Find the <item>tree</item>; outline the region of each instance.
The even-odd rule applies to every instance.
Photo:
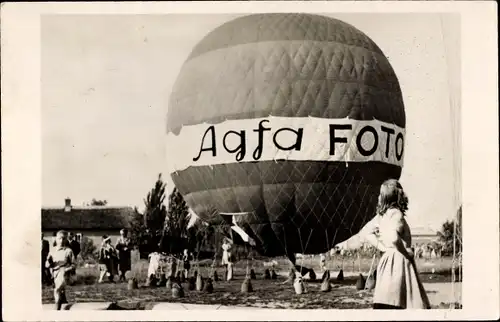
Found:
[[[145,207],[144,213],[141,214],[135,206],[135,212],[131,224],[131,239],[133,244],[139,247],[140,256],[143,257],[156,250],[160,240],[166,215],[166,208],[164,204],[166,185],[162,179],[161,174],[159,174],[154,186],[144,199]]]
[[[457,255],[462,253],[462,206],[460,206],[457,213],[455,220],[448,220],[442,225],[441,231],[438,232],[439,239],[443,246],[443,250],[442,255],[447,256],[453,255],[453,246],[455,240],[455,251]],[[455,225],[455,221],[456,219],[456,228]]]
[[[135,245],[139,246],[143,243],[146,231],[146,227],[144,217],[144,215],[140,213],[137,207],[134,207],[134,213],[131,220],[130,227],[131,225],[130,237],[132,244]]]
[[[199,253],[203,247],[207,245],[212,237],[214,232],[214,228],[198,220],[188,231],[188,243],[190,248],[196,252],[194,253]]]
[[[90,205],[93,206],[106,206],[108,204],[107,200],[98,200],[94,198],[91,201]]]
[[[154,235],[161,235],[167,212],[164,204],[166,185],[163,181],[160,173],[155,185],[144,200],[145,204],[145,210],[144,214],[145,218],[145,224],[146,228]]]
[[[220,225],[209,225],[201,221],[197,221],[188,229],[188,242],[190,249],[194,250],[195,257],[200,259],[207,258],[213,258],[214,255],[220,255],[222,240],[226,237],[230,237],[227,233],[229,228],[228,226]],[[233,253],[238,250],[238,245],[233,245]],[[246,249],[244,246],[240,248]]]
[[[188,233],[187,225],[189,224],[190,216],[187,204],[176,187],[169,196],[169,204],[167,214],[164,222],[164,226],[162,238],[162,248],[169,253],[178,253],[182,251],[182,248],[187,247]]]
[[[86,260],[96,259],[97,257],[97,248],[93,242],[93,240],[85,236],[83,236],[81,243],[81,250],[80,254],[83,259]]]

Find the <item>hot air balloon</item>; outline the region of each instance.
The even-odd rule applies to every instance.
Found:
[[[406,118],[401,90],[396,74],[381,49],[365,34],[351,25],[335,19],[318,15],[298,13],[250,14],[230,21],[209,32],[194,48],[183,65],[171,93],[167,117],[167,163],[172,180],[192,210],[205,222],[216,225],[226,225],[252,243],[259,253],[268,256],[287,256],[295,264],[295,253],[316,254],[325,252],[355,234],[374,216],[380,184],[389,177],[399,179],[402,172]]]

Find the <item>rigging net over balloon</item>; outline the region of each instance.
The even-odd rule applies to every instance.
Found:
[[[351,25],[329,17],[300,13],[251,14],[228,22],[211,32],[196,45],[182,67],[171,94],[167,119],[167,157],[170,176],[189,206],[202,220],[214,225],[237,226],[243,239],[251,240],[258,252],[267,256],[287,255],[294,262],[296,253],[316,254],[328,251],[336,244],[354,235],[374,216],[380,184],[389,177],[399,179],[403,165],[406,121],[402,94],[396,74],[380,48],[365,34]]]

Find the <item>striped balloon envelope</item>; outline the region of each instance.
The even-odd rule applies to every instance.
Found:
[[[247,235],[261,254],[269,256],[288,255],[291,259],[294,253],[319,254],[357,233],[364,224],[374,216],[380,184],[388,178],[399,179],[403,167],[405,128],[405,113],[401,90],[396,74],[380,48],[365,34],[349,24],[325,16],[296,13],[275,13],[244,16],[228,22],[208,33],[194,48],[182,67],[171,94],[167,118],[167,162],[170,175],[192,211],[206,222],[217,225],[225,222],[224,217],[230,215],[232,224]]]

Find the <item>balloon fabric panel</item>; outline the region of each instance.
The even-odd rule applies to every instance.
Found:
[[[173,134],[173,139],[181,140],[182,127],[215,125],[229,120],[244,121],[258,118],[277,117],[289,118],[292,125],[298,120],[312,117],[333,120],[379,121],[397,126],[404,130],[406,123],[402,94],[396,74],[380,48],[366,35],[352,26],[335,19],[309,14],[278,14],[257,14],[235,19],[215,29],[196,45],[183,66],[172,91],[167,118],[167,133]],[[310,160],[261,160],[254,162],[237,162],[233,160],[222,164],[202,165],[191,164],[170,173],[175,185],[183,195],[188,205],[202,220],[214,225],[230,225],[222,218],[221,213],[236,213],[235,221],[257,244],[256,248],[262,254],[270,256],[324,252],[355,234],[374,215],[380,184],[388,178],[399,178],[403,167],[374,159],[364,162],[356,162],[346,157],[345,161],[317,161],[312,154]],[[318,136],[315,144],[328,146],[329,136]],[[303,150],[306,156],[316,150],[304,146]],[[200,144],[197,139],[182,144]],[[175,150],[167,156],[175,161]]]

